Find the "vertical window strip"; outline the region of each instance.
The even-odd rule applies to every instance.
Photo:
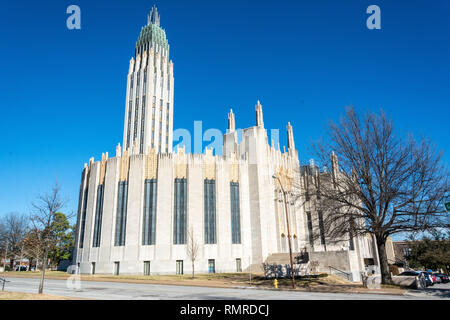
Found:
[[[186,189],[186,178],[176,178],[174,185],[174,194],[175,192],[174,201],[174,244],[186,244],[186,222],[187,218],[186,209],[187,194]]]
[[[349,225],[349,250],[355,250],[354,241],[354,235],[353,231],[354,227],[354,222],[352,218],[350,218]]]
[[[205,205],[204,209],[205,231],[205,244],[216,244],[216,224],[215,187],[215,180],[204,179],[204,201]]]
[[[236,228],[236,243],[241,243],[241,236],[240,217],[240,203],[239,188],[239,184],[236,184],[235,192],[235,196],[236,216],[236,224],[235,222]]]
[[[323,245],[327,244],[325,242],[325,232],[323,218],[323,212],[321,211],[318,212],[319,220],[319,226],[320,232],[321,244]]]
[[[179,215],[180,205],[180,184],[178,179],[175,179],[175,207],[174,211],[175,215],[174,227],[175,225],[174,236],[174,244],[179,244],[179,234],[180,226],[179,228],[180,219]]]
[[[116,220],[115,239],[115,246],[121,245],[120,244],[120,234],[122,218],[123,202],[123,183],[119,181],[118,190],[118,200],[117,211]]]
[[[127,207],[128,186],[128,181],[124,181],[124,189],[123,208],[123,212],[122,217],[123,215],[122,222],[121,241],[121,245],[125,245],[126,227]]]
[[[313,230],[312,225],[311,214],[308,210],[307,215],[307,221],[309,237],[309,242],[312,248],[314,245]]]
[[[209,180],[204,180],[204,228],[205,236],[204,234],[205,239],[205,243],[208,244],[209,242],[209,216],[208,218],[209,210],[209,203],[208,199],[209,195],[209,190],[207,182]]]
[[[156,179],[145,179],[144,202],[144,212],[143,235],[143,245],[155,245],[156,217]]]
[[[116,221],[115,244],[115,246],[121,246],[125,245],[126,227],[127,205],[128,181],[120,181],[119,184],[118,197],[118,201]]]
[[[235,244],[240,244],[241,242],[240,218],[240,214],[239,191],[239,183],[235,182],[231,182],[230,185],[230,189],[231,211],[231,219],[232,239],[232,243]]]
[[[149,180],[145,180],[144,185],[144,206],[143,227],[143,231],[142,244],[144,245],[148,245],[149,241],[149,219],[150,221],[149,214],[149,204],[150,206],[149,199],[150,190],[149,185]]]
[[[158,180],[154,179],[151,183],[152,188],[151,189],[151,216],[150,220],[151,222],[151,227],[150,229],[151,233],[150,240],[150,244],[155,244],[156,232],[156,215],[157,195],[157,181]]]
[[[349,250],[355,250],[354,245],[354,238],[352,230],[349,230]]]
[[[83,207],[81,221],[80,242],[79,240],[79,244],[80,243],[79,247],[82,248],[83,248],[84,242],[85,224],[86,218],[86,214],[88,195],[88,187],[86,187],[85,190],[84,194]]]
[[[104,184],[98,185],[97,196],[96,212],[95,219],[94,232],[93,247],[100,247],[101,231],[102,216],[103,210],[104,188]]]
[[[187,200],[186,179],[182,179],[182,183],[181,194],[182,194],[181,201],[181,209],[182,207],[181,214],[181,233],[180,240],[181,238],[181,243],[185,244],[186,242],[186,235],[187,215],[187,207],[186,209]]]

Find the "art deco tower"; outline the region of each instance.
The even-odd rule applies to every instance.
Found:
[[[157,153],[172,153],[173,125],[173,103],[174,91],[173,64],[169,57],[169,46],[165,31],[160,26],[160,16],[157,11],[156,7],[152,7],[147,20],[147,25],[142,28],[136,44],[135,57],[130,60],[127,82],[127,89],[124,128],[123,145],[124,149],[130,149],[134,153],[146,153],[149,148],[154,148]]]

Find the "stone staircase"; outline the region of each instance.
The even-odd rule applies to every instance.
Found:
[[[286,265],[290,265],[290,262],[289,253],[274,253],[276,254],[272,254],[263,262],[267,264]],[[263,263],[253,263],[255,264],[251,264],[251,268],[246,268],[245,268],[244,272],[249,272],[250,269],[252,273],[257,273],[264,272]],[[293,259],[297,255],[299,254],[297,253],[293,253]],[[294,262],[295,264],[295,259]]]
[[[266,270],[265,275],[268,277],[276,277],[289,276],[288,268],[290,270],[290,257],[289,253],[274,253],[267,257],[264,263],[271,266]],[[292,253],[294,266],[294,270],[296,270],[296,275],[306,275],[311,273],[311,267],[309,261],[305,263],[296,263],[298,262],[295,258],[301,254],[297,252]]]
[[[274,253],[267,257],[267,258],[265,261],[265,263],[270,264],[290,264],[290,257],[289,253]],[[296,262],[295,259],[295,257],[299,255],[299,253],[293,253],[292,255],[294,259],[294,263]]]
[[[275,253],[268,256],[264,262],[265,264],[274,265],[286,266],[290,266],[290,257],[289,253]],[[298,269],[301,274],[305,274],[309,272],[309,263],[297,264],[295,257],[301,254],[298,252],[293,252],[292,254],[294,261],[294,265],[296,269]],[[251,272],[254,273],[260,273],[260,272],[264,273],[263,263],[255,263],[251,265]],[[249,272],[249,268],[245,268],[244,272]]]

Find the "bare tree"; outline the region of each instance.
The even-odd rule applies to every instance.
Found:
[[[8,255],[14,258],[20,255],[22,247],[22,242],[26,234],[28,227],[28,220],[26,216],[15,212],[11,212],[2,219],[2,225],[1,240],[6,254],[7,250]],[[11,259],[10,266],[13,267],[13,259]]]
[[[6,235],[7,234],[6,229],[6,228],[3,223],[3,221],[0,221],[0,249],[1,259],[3,259],[3,266],[6,272],[6,261],[8,253],[8,243]]]
[[[45,271],[47,266],[48,254],[56,244],[57,238],[54,231],[54,228],[52,228],[56,213],[64,207],[64,202],[61,198],[59,185],[56,182],[51,192],[38,196],[36,201],[32,203],[32,211],[30,219],[33,225],[33,229],[40,232],[36,232],[37,239],[36,240],[37,244],[42,248],[42,270],[38,294],[42,294],[43,290],[45,275]]]
[[[331,173],[316,188],[317,195],[321,197],[320,206],[324,214],[324,223],[327,234],[330,238],[341,239],[347,237],[351,240],[353,236],[369,233],[375,235],[379,255],[382,283],[391,283],[391,279],[385,245],[387,237],[393,234],[422,231],[441,226],[446,213],[443,204],[444,197],[449,190],[448,169],[441,162],[441,155],[430,142],[424,139],[417,141],[411,136],[402,137],[395,135],[392,121],[381,110],[380,114],[367,113],[363,119],[358,116],[353,107],[349,107],[339,123],[329,122],[328,131],[329,141],[314,143],[313,148],[322,165],[331,168]]]
[[[192,227],[188,230],[187,237],[187,242],[186,251],[187,255],[190,259],[192,264],[192,277],[193,279],[195,275],[194,268],[195,259],[196,260],[198,255],[199,245],[197,241],[195,240]]]
[[[30,260],[30,267],[33,260],[33,259],[36,260],[36,272],[39,264],[39,260],[42,259],[43,255],[43,249],[44,247],[41,242],[42,236],[40,235],[41,231],[36,229],[31,229],[26,236],[23,241],[24,247],[24,253],[26,257]]]

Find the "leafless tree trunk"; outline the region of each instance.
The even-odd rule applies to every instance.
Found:
[[[37,243],[41,248],[43,254],[42,259],[42,270],[38,294],[42,294],[44,285],[45,273],[48,257],[48,252],[56,245],[56,238],[52,228],[56,213],[64,207],[64,202],[61,198],[59,185],[56,183],[50,193],[38,196],[36,202],[32,203],[33,211],[30,218],[35,230],[37,231]]]
[[[194,264],[198,254],[199,246],[196,240],[195,240],[192,227],[188,230],[187,237],[187,245],[186,247],[187,255],[190,259],[192,264],[192,277],[193,279],[195,275],[194,268]]]
[[[316,192],[321,198],[320,205],[324,215],[324,223],[328,237],[340,240],[350,237],[370,233],[375,235],[378,249],[383,283],[392,283],[386,254],[385,242],[388,236],[398,233],[425,231],[442,225],[442,220],[446,215],[443,199],[449,191],[448,168],[441,163],[441,155],[430,142],[424,139],[417,141],[411,136],[401,137],[395,134],[392,122],[382,111],[378,114],[367,113],[363,119],[358,116],[353,107],[349,107],[339,123],[330,122],[328,126],[328,141],[313,143],[313,148],[322,166],[331,168],[330,174],[324,176],[321,180],[320,188],[316,188]]]

